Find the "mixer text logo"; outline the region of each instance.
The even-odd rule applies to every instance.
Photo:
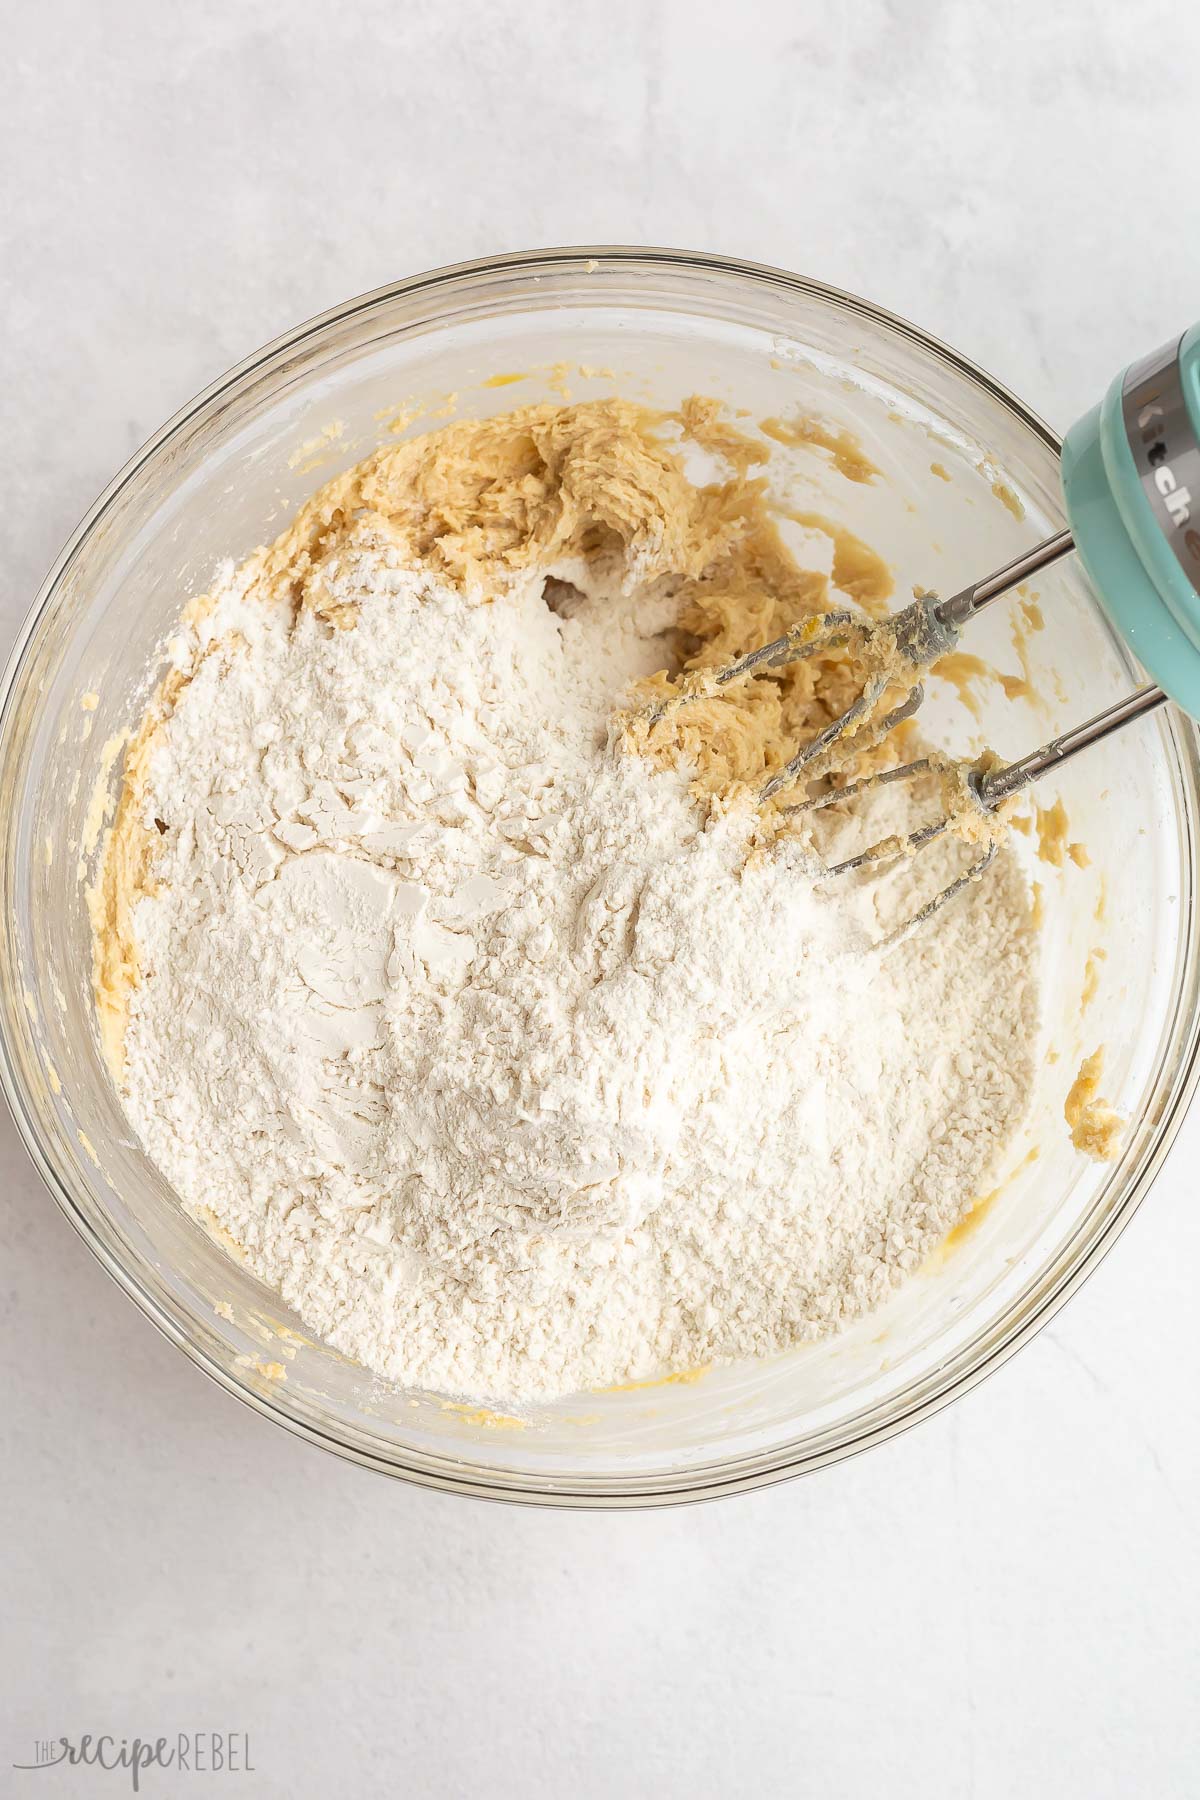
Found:
[[[1138,410],[1137,421],[1148,465],[1153,473],[1154,483],[1174,527],[1179,530],[1189,525],[1192,497],[1188,488],[1180,485],[1170,465],[1168,447],[1163,434],[1164,410],[1154,395]],[[1189,554],[1200,561],[1200,534],[1193,528],[1183,534]]]
[[[248,1733],[212,1732],[183,1732],[150,1740],[89,1733],[74,1739],[64,1736],[37,1740],[32,1761],[13,1762],[13,1769],[26,1772],[55,1767],[96,1769],[125,1774],[132,1792],[140,1793],[142,1775],[156,1769],[186,1774],[238,1774],[255,1772]]]
[[[1140,408],[1138,415],[1138,424],[1146,450],[1147,460],[1154,472],[1155,484],[1176,527],[1184,526],[1190,518],[1191,495],[1187,488],[1179,486],[1168,460],[1168,447],[1161,434],[1161,421],[1165,418],[1163,409],[1155,399]]]

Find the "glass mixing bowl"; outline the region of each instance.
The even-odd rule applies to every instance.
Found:
[[[391,1387],[323,1346],[189,1216],[134,1142],[100,1055],[90,996],[91,956],[85,894],[101,823],[97,800],[119,772],[121,742],[159,677],[173,620],[223,557],[238,558],[275,533],[313,488],[396,430],[426,429],[432,415],[493,413],[529,399],[620,392],[668,406],[697,390],[747,408],[747,421],[803,410],[855,431],[885,479],[869,487],[849,482],[811,447],[773,457],[771,476],[804,506],[856,528],[894,567],[898,594],[919,582],[950,591],[1062,524],[1056,436],[986,375],[913,327],[855,298],[773,269],[690,253],[601,248],[510,256],[422,275],[348,303],[284,337],[215,383],[138,453],[91,510],[49,575],[7,664],[0,716],[5,941],[0,998],[4,1086],[19,1127],[50,1190],[109,1272],[164,1332],[231,1393],[312,1441],[371,1468],[460,1492],[578,1506],[665,1502],[725,1494],[813,1469],[889,1437],[965,1391],[1034,1333],[1104,1254],[1147,1190],[1183,1113],[1197,1074],[1196,734],[1177,713],[1142,724],[1072,765],[1056,787],[1091,866],[1029,864],[1042,889],[1043,1074],[1028,1128],[1011,1150],[998,1190],[883,1310],[826,1343],[653,1386],[575,1397],[516,1416]],[[972,626],[968,649],[1010,669],[1023,655],[1032,697],[1005,701],[992,684],[933,684],[926,727],[958,748],[984,736],[1009,755],[1029,748],[1131,686],[1137,674],[1069,560],[1040,581],[1043,630],[1007,602]],[[1071,1151],[1061,1107],[1081,1055],[1107,1044],[1106,1093],[1130,1119],[1119,1163],[1102,1167]],[[914,1045],[936,1078],[937,1045]]]

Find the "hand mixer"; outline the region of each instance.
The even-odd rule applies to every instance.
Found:
[[[714,672],[655,711],[653,717],[765,670],[830,650],[845,650],[861,663],[867,674],[861,696],[764,783],[760,798],[768,800],[790,785],[826,773],[880,741],[922,703],[921,673],[954,648],[965,626],[989,604],[1074,550],[1078,552],[1109,621],[1158,685],[1145,685],[1080,725],[1007,766],[961,768],[969,798],[988,815],[1032,782],[1170,700],[1200,718],[1200,325],[1115,377],[1104,398],[1069,431],[1062,452],[1062,481],[1069,527],[945,601],[928,594],[881,622],[839,610],[801,620],[785,634]],[[904,838],[891,837],[826,871],[835,875],[913,855],[949,830],[954,822],[949,812]],[[882,785],[951,767],[942,758],[923,757],[791,806],[789,812],[815,811]],[[906,923],[904,937],[980,876],[996,854],[995,837],[984,833],[982,854]]]

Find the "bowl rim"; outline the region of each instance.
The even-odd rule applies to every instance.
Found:
[[[1138,1209],[1161,1168],[1200,1080],[1200,1005],[1183,1028],[1173,1093],[1152,1127],[1152,1138],[1128,1190],[1087,1245],[1068,1260],[1023,1317],[1006,1326],[986,1327],[930,1376],[918,1378],[911,1401],[860,1430],[853,1416],[838,1425],[839,1440],[806,1448],[797,1441],[745,1456],[632,1478],[604,1474],[559,1478],[405,1448],[402,1456],[384,1455],[319,1426],[240,1380],[206,1351],[111,1246],[77,1204],[49,1157],[16,1071],[6,1023],[0,1016],[0,1085],[22,1141],[45,1185],[101,1265],[158,1330],[224,1391],[293,1434],[342,1459],[421,1486],[483,1499],[575,1509],[609,1510],[694,1503],[775,1484],[829,1466],[896,1437],[969,1392],[1032,1338],[1095,1270]],[[928,355],[989,394],[1059,457],[1062,438],[1013,392],[977,364],[908,319],[851,292],[768,264],[712,253],[659,247],[602,244],[554,247],[501,254],[449,264],[373,288],[307,319],[249,354],[186,402],[129,458],[88,509],[52,564],[14,637],[0,680],[0,743],[5,738],[30,642],[76,556],[123,491],[162,448],[244,378],[338,326],[382,307],[475,277],[604,271],[605,266],[702,272],[812,298],[902,334]],[[1187,804],[1178,810],[1193,862],[1199,822]],[[1194,726],[1186,727],[1194,746],[1200,739]]]

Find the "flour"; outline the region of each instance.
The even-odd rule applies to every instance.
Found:
[[[823,882],[820,862],[915,825],[932,797],[903,782],[856,802],[788,821],[752,803],[763,782],[862,688],[853,658],[818,655],[679,709],[641,741],[620,710],[678,690],[662,671],[683,659],[690,679],[832,606],[885,607],[892,576],[860,543],[847,560],[835,525],[806,521],[829,545],[824,567],[798,567],[758,470],[768,456],[709,401],[688,401],[671,421],[615,399],[458,421],[424,438],[393,442],[316,493],[284,533],[186,613],[170,649],[175,665],[127,747],[123,783],[92,890],[98,1027],[135,1130],[183,1203],[334,1348],[403,1386],[517,1404],[770,1352],[822,1337],[885,1299],[986,1190],[1025,1110],[1033,1079],[1034,945],[1024,884],[1009,849],[935,924],[883,956],[870,947],[948,876],[964,849],[946,834],[913,865]],[[690,444],[711,466],[694,480],[683,452]]]
[[[484,605],[408,562],[368,517],[351,531],[324,579],[353,628],[246,596],[246,577],[227,571],[212,609],[175,641],[184,683],[152,747],[140,808],[158,843],[153,886],[135,904],[141,968],[125,1035],[126,1107],[147,1151],[189,1206],[213,1220],[319,1336],[382,1375],[415,1387],[522,1402],[776,1349],[822,1335],[885,1297],[969,1207],[1018,1122],[1030,1088],[1033,1018],[1028,917],[1019,876],[1002,853],[998,874],[885,959],[863,948],[881,885],[818,884],[799,845],[755,846],[756,813],[738,806],[710,818],[690,796],[686,769],[662,769],[609,743],[609,718],[629,682],[662,666],[662,611],[603,585],[554,612],[535,573]]]

